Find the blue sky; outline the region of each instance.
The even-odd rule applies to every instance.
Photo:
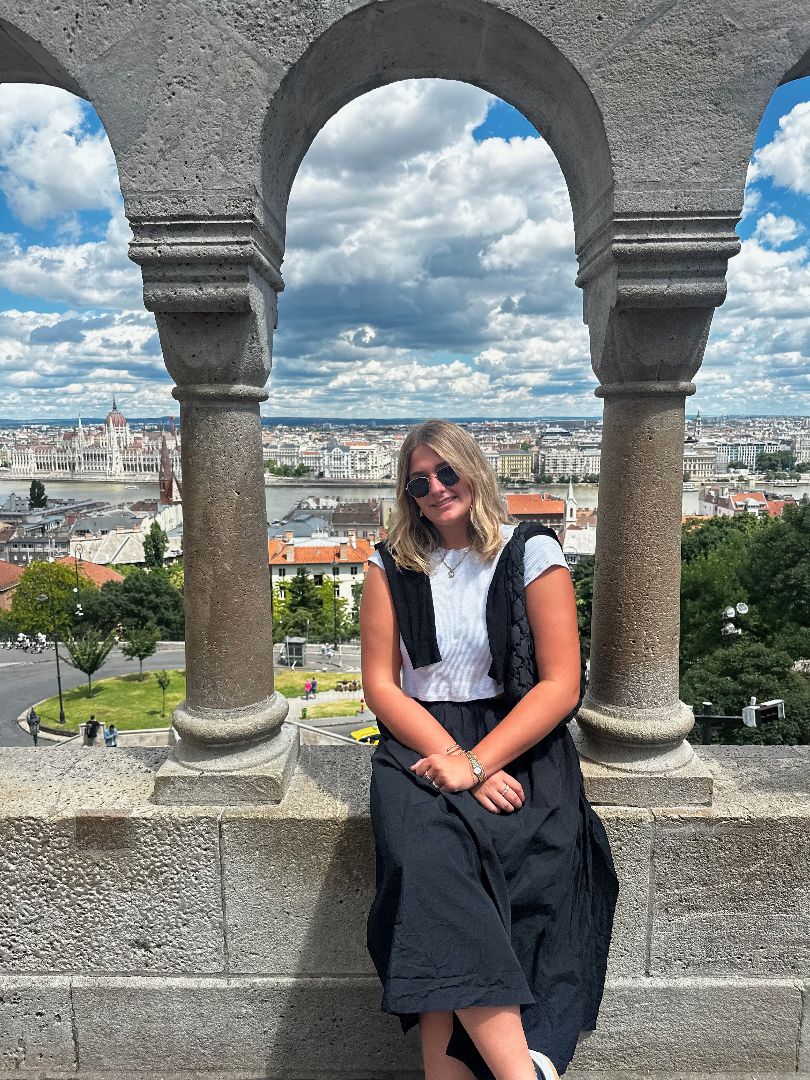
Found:
[[[460,415],[504,416],[599,415],[576,276],[570,204],[561,172],[546,144],[520,113],[477,88],[442,80],[398,83],[357,99],[332,118],[316,138],[298,173],[290,201],[285,276],[266,414],[311,416]],[[152,317],[142,309],[139,271],[126,257],[129,230],[122,208],[114,159],[97,116],[87,104],[51,87],[0,86],[0,395],[0,417],[104,415],[113,394],[130,417],[176,412]],[[689,412],[810,414],[810,79],[779,87],[764,114],[753,158],[740,232],[744,250],[729,266],[729,300],[717,313]]]

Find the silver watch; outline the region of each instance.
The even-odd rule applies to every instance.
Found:
[[[467,757],[476,780],[476,782],[482,782],[485,777],[485,771],[480,763],[471,751],[464,751]]]

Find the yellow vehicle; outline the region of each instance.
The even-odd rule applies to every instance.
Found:
[[[378,746],[381,735],[379,728],[376,724],[371,724],[354,730],[350,733],[352,738],[359,742]]]

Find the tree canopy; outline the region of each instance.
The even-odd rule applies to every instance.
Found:
[[[88,697],[92,697],[92,677],[104,664],[115,643],[115,636],[111,634],[103,636],[93,628],[84,631],[79,637],[68,637],[65,643],[68,653],[68,664],[87,675],[88,683]]]
[[[82,597],[86,623],[95,626],[104,634],[120,625],[126,630],[153,625],[162,640],[180,641],[184,639],[184,615],[181,595],[171,582],[168,575],[162,570],[146,571],[139,569],[126,576],[123,582],[107,582],[99,590]]]
[[[32,479],[29,490],[29,509],[35,509],[47,507],[48,500],[44,484],[40,480]]]
[[[41,632],[52,635],[54,627],[54,613],[56,620],[56,629],[60,637],[64,637],[78,621],[75,614],[77,601],[75,568],[58,561],[51,563],[36,560],[30,563],[26,568],[13,594],[11,610],[13,622],[19,632],[31,635]],[[82,590],[82,607],[86,598],[95,588],[87,578],[80,574],[79,586]],[[37,598],[43,594],[48,598],[43,602]],[[53,613],[50,607],[53,600]]]
[[[154,654],[160,637],[159,630],[153,625],[139,627],[133,626],[127,629],[125,639],[121,641],[121,651],[128,660],[138,659],[139,663],[139,672],[141,680],[143,679],[143,660]]]
[[[147,569],[159,569],[163,567],[165,552],[168,545],[168,537],[157,521],[153,521],[144,540],[144,559]]]
[[[753,695],[760,701],[772,698],[785,699],[785,719],[755,730],[739,725],[727,728],[722,741],[791,743],[810,742],[810,678],[794,669],[795,661],[810,658],[810,501],[798,504],[786,506],[781,518],[746,515],[687,522],[683,530],[681,600],[681,698],[691,705],[710,699],[715,714],[738,715]],[[735,639],[722,635],[723,609],[742,601],[748,605],[748,613],[732,620],[743,633]]]

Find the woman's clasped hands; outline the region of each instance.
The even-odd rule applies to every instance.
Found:
[[[499,813],[503,811],[510,813],[522,806],[526,795],[519,781],[503,770],[498,770],[479,784],[472,772],[468,758],[463,753],[445,754],[437,753],[419,759],[410,766],[410,770],[427,780],[433,782],[437,789],[447,793],[454,793],[470,790],[473,797],[490,812]]]

